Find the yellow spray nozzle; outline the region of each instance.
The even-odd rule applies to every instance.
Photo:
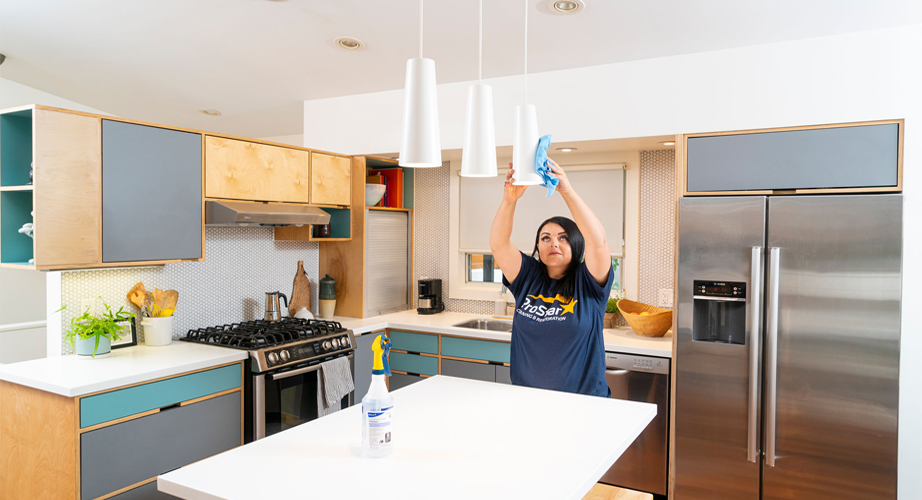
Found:
[[[387,335],[379,335],[372,344],[372,349],[374,354],[373,365],[373,372],[380,372],[390,376],[390,370],[388,361],[388,357],[390,349],[390,341]]]

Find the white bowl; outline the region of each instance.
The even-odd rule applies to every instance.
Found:
[[[386,185],[380,184],[366,184],[365,189],[365,194],[366,198],[365,205],[368,206],[374,206],[378,204],[383,197],[385,193],[386,189]]]

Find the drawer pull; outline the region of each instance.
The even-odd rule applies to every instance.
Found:
[[[181,403],[176,403],[174,404],[162,407],[159,410],[160,413],[173,409],[181,407]]]

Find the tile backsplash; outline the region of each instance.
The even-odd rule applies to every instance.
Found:
[[[62,302],[67,308],[61,313],[65,331],[72,318],[79,314],[84,300],[94,300],[97,313],[102,311],[104,301],[114,309],[124,306],[126,310],[137,313],[137,309],[127,300],[127,292],[140,280],[149,291],[155,288],[178,290],[179,294],[173,333],[174,339],[186,333],[189,329],[263,318],[265,292],[280,291],[290,297],[298,260],[303,260],[305,269],[310,280],[312,313],[317,314],[319,287],[319,244],[315,242],[274,241],[273,228],[243,228],[207,227],[205,233],[205,261],[181,263],[156,267],[62,272]],[[66,341],[62,341],[62,353],[71,354],[74,350]],[[143,341],[143,328],[138,333],[139,343]]]

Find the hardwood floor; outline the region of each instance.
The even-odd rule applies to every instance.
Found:
[[[643,493],[635,491],[597,483],[582,500],[652,500],[652,495],[648,493]]]

